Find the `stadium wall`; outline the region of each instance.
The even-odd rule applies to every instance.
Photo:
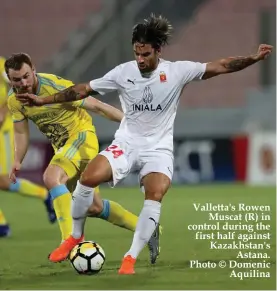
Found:
[[[224,183],[229,182],[239,182],[251,185],[275,185],[276,175],[276,133],[273,131],[266,132],[260,131],[245,135],[236,135],[216,137],[209,136],[197,137],[179,137],[174,140],[174,149],[175,161],[173,183],[178,185],[179,184]],[[33,141],[24,162],[21,176],[32,180],[39,183],[43,183],[42,178],[43,172],[52,157],[53,151],[48,143],[37,141]],[[137,173],[131,173],[120,185],[129,186],[138,185]],[[110,140],[100,142],[100,149],[103,150],[110,144]]]
[[[175,184],[191,184],[214,183],[238,182],[253,185],[275,185],[276,177],[276,134],[273,130],[268,132],[256,132],[248,134],[226,136],[224,137],[214,137],[210,136],[200,137],[186,137],[175,139],[174,144],[174,152],[175,160],[173,182]],[[122,182],[122,185],[127,185],[129,186],[138,184],[137,173],[133,173]],[[102,143],[100,147],[103,149],[110,144]]]

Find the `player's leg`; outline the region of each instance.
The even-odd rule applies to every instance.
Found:
[[[47,189],[26,179],[21,178],[17,178],[16,182],[14,185],[10,180],[8,174],[4,174],[6,175],[0,175],[0,189],[9,191],[13,193],[18,193],[18,194],[30,197],[38,198],[42,200],[46,208],[48,218],[51,223],[53,223],[56,221],[56,217],[54,209],[52,204],[51,197]]]
[[[91,212],[88,214],[92,217],[97,217],[118,226],[125,228],[134,232],[138,218],[138,217],[130,212],[124,208],[119,204],[113,201],[101,198],[100,196],[99,187],[97,187],[91,191],[93,191],[93,202]],[[79,173],[84,172],[89,161],[94,159],[98,154],[98,150],[99,150],[97,137],[95,133],[91,131],[84,132],[85,143],[80,146],[78,150],[72,158],[72,161],[78,169]],[[74,189],[76,188],[77,180],[75,185],[74,183]],[[81,163],[78,162],[81,160]]]
[[[8,175],[12,165],[14,158],[14,154],[13,150],[14,146],[13,141],[13,128],[8,126],[6,130],[2,129],[0,132],[0,189],[4,190],[8,190],[13,192],[17,192],[21,194],[36,197],[43,199],[47,199],[48,192],[45,188],[28,181],[24,179],[17,179],[17,182],[14,184],[10,182]]]
[[[122,265],[119,271],[120,274],[134,274],[134,264],[140,252],[148,242],[159,223],[161,208],[161,203],[164,196],[168,190],[171,184],[173,169],[173,163],[171,158],[166,155],[158,157],[161,159],[149,157],[149,162],[145,164],[140,173],[141,177],[141,184],[143,185],[145,193],[145,199],[143,208],[140,214],[136,229],[131,246],[128,252],[125,254]]]
[[[83,220],[78,217],[91,216],[95,216],[101,218],[121,227],[134,231],[138,218],[133,214],[114,201],[106,200],[102,200],[97,190],[98,190],[97,186],[104,182],[110,182],[114,185],[128,174],[132,165],[132,155],[129,155],[127,149],[123,151],[120,145],[115,143],[103,151],[94,159],[89,163],[82,174],[79,182],[74,192],[74,201],[72,211],[73,217],[77,217],[76,225],[80,223],[80,227],[73,227],[73,237],[77,238],[81,235],[82,229],[81,225]],[[91,193],[89,198],[80,197],[86,195],[80,193],[86,192],[85,188],[86,186]],[[127,161],[127,154],[129,158]]]
[[[133,231],[135,231],[136,226],[138,219],[138,217],[123,207],[119,204],[113,201],[101,198],[99,193],[99,189],[96,185],[105,182],[111,181],[112,177],[112,170],[110,164],[105,156],[100,155],[95,158],[97,162],[90,162],[81,176],[80,181],[77,186],[74,192],[74,204],[72,210],[73,210],[72,214],[77,218],[80,216],[85,216],[96,217],[100,218],[120,227]],[[90,187],[92,194],[89,198],[77,198],[79,194],[83,192],[84,187]],[[82,228],[73,229],[73,236],[77,238],[81,235]],[[78,213],[79,209],[83,209],[82,211]],[[101,167],[101,171],[98,170],[100,169],[96,167]],[[81,221],[79,218],[78,220],[81,225]],[[86,203],[84,202],[86,199]]]
[[[10,235],[10,228],[4,215],[4,214],[0,208],[0,238],[2,237],[6,237]]]
[[[10,183],[9,179],[6,181],[4,181],[2,177],[8,176],[6,174],[8,171],[8,162],[5,153],[6,149],[6,145],[5,145],[3,132],[4,131],[0,130],[0,189],[3,190],[8,190],[9,183]],[[10,232],[9,226],[2,210],[0,208],[0,237],[7,237]]]
[[[96,158],[89,162],[89,163],[81,176],[80,181],[77,182],[77,185],[72,197],[72,210],[71,210],[73,221],[73,226],[72,235],[67,239],[56,249],[49,255],[49,260],[53,262],[59,262],[65,260],[68,256],[73,247],[83,240],[83,235],[85,222],[87,215],[88,209],[92,206],[93,212],[95,209],[92,205],[93,203],[95,190],[101,183],[110,181],[112,177],[112,171],[108,160],[104,157],[99,154]]]
[[[115,225],[132,231],[133,232],[135,231],[138,220],[138,216],[132,213],[123,207],[119,204],[113,201],[104,199],[102,200],[100,196],[95,193],[93,203],[88,212],[88,216],[93,217],[98,217],[107,221]],[[151,264],[155,264],[160,252],[159,241],[160,236],[162,229],[159,223],[148,242],[148,246],[150,255],[150,260]],[[102,212],[100,212],[102,208]]]
[[[135,230],[138,219],[138,216],[127,210],[123,206],[116,202],[111,200],[106,199],[102,199],[96,189],[94,195],[93,203],[88,213],[88,217],[96,217],[107,221],[108,222],[125,229],[130,230],[134,232]]]
[[[39,185],[25,179],[19,178],[17,178],[17,180],[15,184],[10,181],[8,174],[3,174],[5,175],[0,175],[0,189],[13,192],[17,192],[17,193],[22,195],[27,196],[38,198],[43,200],[47,199],[48,195],[48,193],[47,189]]]
[[[84,224],[88,213],[95,214],[97,206],[101,209],[101,200],[95,197],[95,191],[100,184],[111,181],[112,177],[112,170],[110,165],[107,159],[101,155],[97,155],[96,158],[89,162],[89,163],[82,174],[73,193],[72,213],[73,219],[73,227],[72,236],[75,238],[79,238],[83,233]],[[93,202],[95,198],[97,204],[95,206]]]
[[[11,182],[8,175],[12,164],[14,159],[13,144],[13,133],[12,128],[6,126],[7,130],[1,128],[0,133],[0,189],[12,192],[16,192],[22,195],[34,197],[38,198],[43,200],[48,214],[48,217],[51,223],[55,222],[56,218],[49,194],[46,188],[43,187],[25,179],[17,178],[15,185]]]
[[[87,216],[95,213],[95,206],[93,202],[96,196],[95,191],[101,183],[113,181],[114,185],[128,174],[130,170],[130,165],[123,151],[118,149],[119,152],[111,151],[104,151],[89,162],[81,176],[80,180],[78,182],[72,198],[72,207],[73,227],[72,236],[63,243],[55,250],[51,254],[49,258],[51,262],[58,262],[66,259],[72,248],[82,240],[83,236],[85,221]],[[96,205],[98,201],[101,205],[101,200],[96,198]]]
[[[139,254],[144,247],[148,242],[159,223],[160,214],[161,208],[161,202],[163,197],[167,191],[170,186],[170,179],[165,175],[161,173],[150,173],[143,178],[142,182],[145,189],[145,199],[142,211],[140,213],[136,229],[134,235],[133,239],[132,244],[129,250],[125,255],[120,269],[118,274],[134,274],[134,265],[137,258]]]
[[[56,161],[59,161],[59,158],[55,155],[52,159],[49,165],[45,171],[43,177],[44,183],[49,191],[55,211],[56,215],[59,225],[61,233],[61,237],[62,241],[69,237],[71,233],[72,229],[71,204],[72,196],[66,185],[68,179],[68,175],[65,171],[66,165],[60,164],[56,164]]]
[[[88,137],[87,139],[88,132],[79,132],[78,134],[72,135],[62,147],[56,152],[44,174],[44,182],[46,186],[50,191],[62,235],[62,241],[66,240],[71,235],[72,229],[72,224],[71,205],[72,197],[71,190],[74,189],[79,178],[82,159],[81,156],[93,150],[93,147],[89,148]]]

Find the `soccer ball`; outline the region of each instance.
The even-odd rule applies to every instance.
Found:
[[[75,246],[71,252],[69,257],[71,264],[76,271],[80,274],[87,274],[89,275],[98,273],[102,268],[105,261],[105,255],[104,251],[101,247],[100,245],[95,242],[91,241],[84,241]]]

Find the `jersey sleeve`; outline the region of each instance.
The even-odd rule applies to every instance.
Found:
[[[90,81],[90,86],[93,90],[98,92],[99,94],[103,95],[110,92],[116,91],[120,88],[119,87],[118,81],[117,81],[121,71],[120,66],[117,66],[101,78]]]
[[[201,80],[206,70],[206,63],[195,62],[189,61],[178,61],[174,64],[176,64],[177,73],[181,78],[181,80],[184,85],[192,81],[197,80]]]
[[[4,66],[5,62],[5,59],[1,57],[0,58],[0,79],[1,79],[7,83],[9,82],[8,78],[6,74]]]
[[[4,66],[5,60],[4,58],[0,57],[0,107],[1,107],[7,103],[8,92],[8,80],[7,76],[5,72]]]
[[[8,101],[8,107],[10,112],[12,116],[13,122],[19,122],[27,118],[22,111],[22,107],[19,101],[16,100],[14,94],[13,96],[9,96]]]

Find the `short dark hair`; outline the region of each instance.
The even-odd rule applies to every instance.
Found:
[[[167,44],[172,32],[173,28],[169,21],[165,17],[161,16],[161,15],[157,17],[152,13],[149,18],[146,19],[141,23],[136,24],[133,29],[132,38],[132,44],[136,43],[136,42],[144,44],[151,44],[153,48],[158,49],[163,46]]]
[[[22,67],[24,63],[28,64],[32,69],[33,65],[31,58],[28,54],[24,53],[16,53],[14,54],[13,54],[6,60],[4,65],[6,74],[8,75],[8,73],[9,69],[20,70]]]

